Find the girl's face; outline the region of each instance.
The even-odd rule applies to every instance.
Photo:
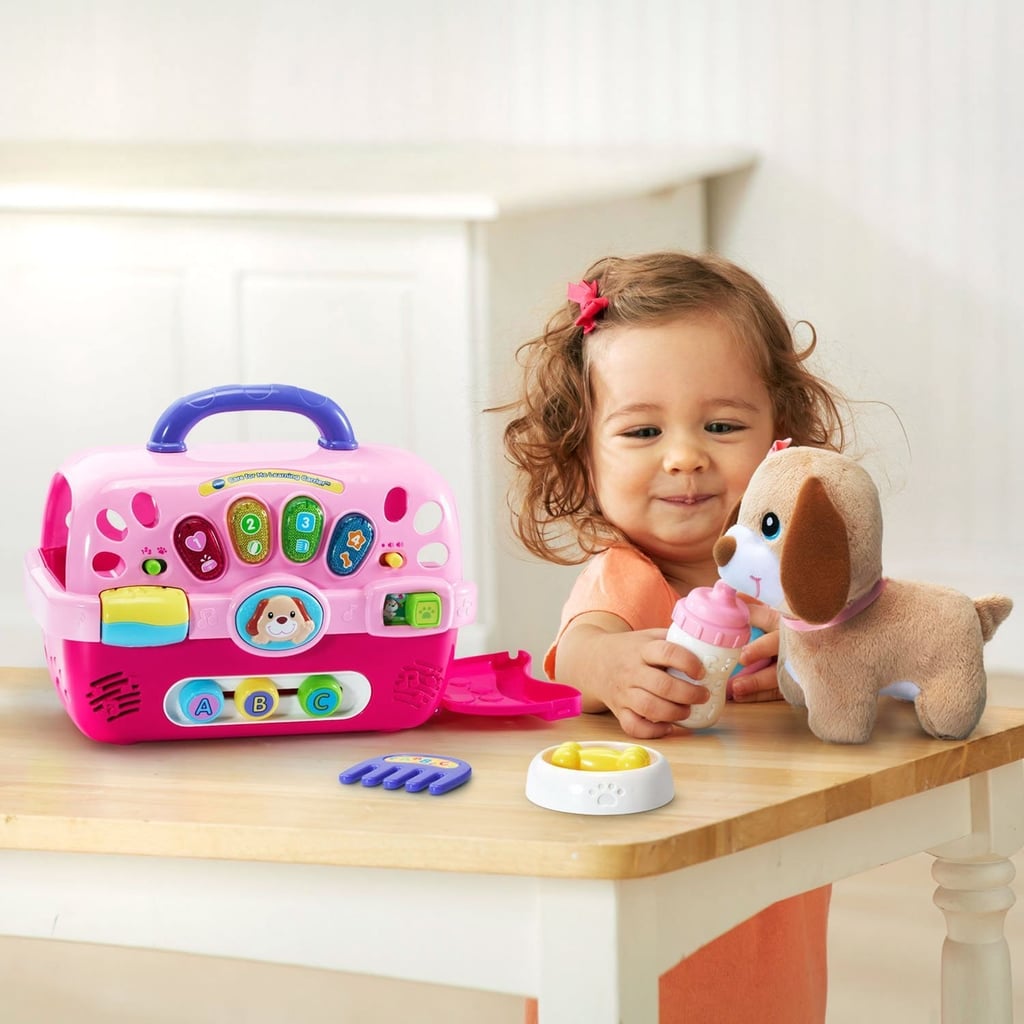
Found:
[[[658,564],[669,580],[692,585],[713,565],[711,549],[753,473],[771,447],[775,431],[770,396],[743,349],[716,317],[680,319],[651,327],[610,328],[593,337],[590,368],[594,408],[589,451],[592,482],[602,515]]]

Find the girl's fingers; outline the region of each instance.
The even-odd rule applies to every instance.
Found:
[[[748,702],[781,699],[781,694],[778,688],[777,666],[773,663],[771,665],[748,674],[734,676],[731,681],[731,691],[734,702]]]
[[[654,739],[664,737],[673,731],[672,722],[653,722],[645,718],[628,708],[621,708],[616,714],[624,733],[635,739]]]

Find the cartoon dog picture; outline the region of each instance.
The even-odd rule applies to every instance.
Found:
[[[932,584],[885,578],[882,572],[882,515],[877,487],[865,469],[843,454],[779,443],[756,470],[740,503],[735,524],[715,543],[714,556],[724,582],[778,610],[781,616],[778,674],[779,688],[788,703],[807,709],[809,729],[823,741],[863,744],[872,734],[879,694],[913,701],[921,727],[933,737],[965,739],[976,727],[986,702],[986,675],[981,650],[1013,608],[1010,598],[998,594],[974,600],[956,590]]]
[[[260,600],[246,625],[246,631],[254,644],[264,645],[272,643],[291,643],[297,646],[303,644],[316,629],[316,624],[308,612],[301,598],[283,594],[277,594]]]

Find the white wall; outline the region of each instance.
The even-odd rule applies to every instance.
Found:
[[[764,277],[792,317],[812,318],[821,336],[821,366],[858,397],[892,403],[900,420],[875,408],[865,409],[866,439],[885,485],[890,573],[939,580],[976,593],[1000,588],[1024,602],[1024,548],[1013,521],[1024,504],[1024,407],[1015,394],[1024,375],[1024,257],[1018,244],[1024,225],[1018,163],[1024,140],[1024,71],[1020,60],[1024,7],[1011,0],[440,0],[390,0],[372,6],[357,0],[179,0],[174,5],[121,0],[0,0],[0,139],[45,139],[300,141],[491,139],[531,142],[723,142],[752,144],[762,156],[756,170],[714,188],[711,229],[714,246]],[[990,665],[1023,668],[1024,605],[988,649]]]

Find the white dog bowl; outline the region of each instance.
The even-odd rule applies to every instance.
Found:
[[[655,750],[635,744],[620,742],[583,742],[578,744],[565,743],[547,748],[534,756],[527,772],[526,795],[530,801],[544,808],[569,813],[599,815],[636,813],[654,809],[670,802],[674,796],[674,782],[668,761]],[[564,766],[579,761],[580,767]]]

